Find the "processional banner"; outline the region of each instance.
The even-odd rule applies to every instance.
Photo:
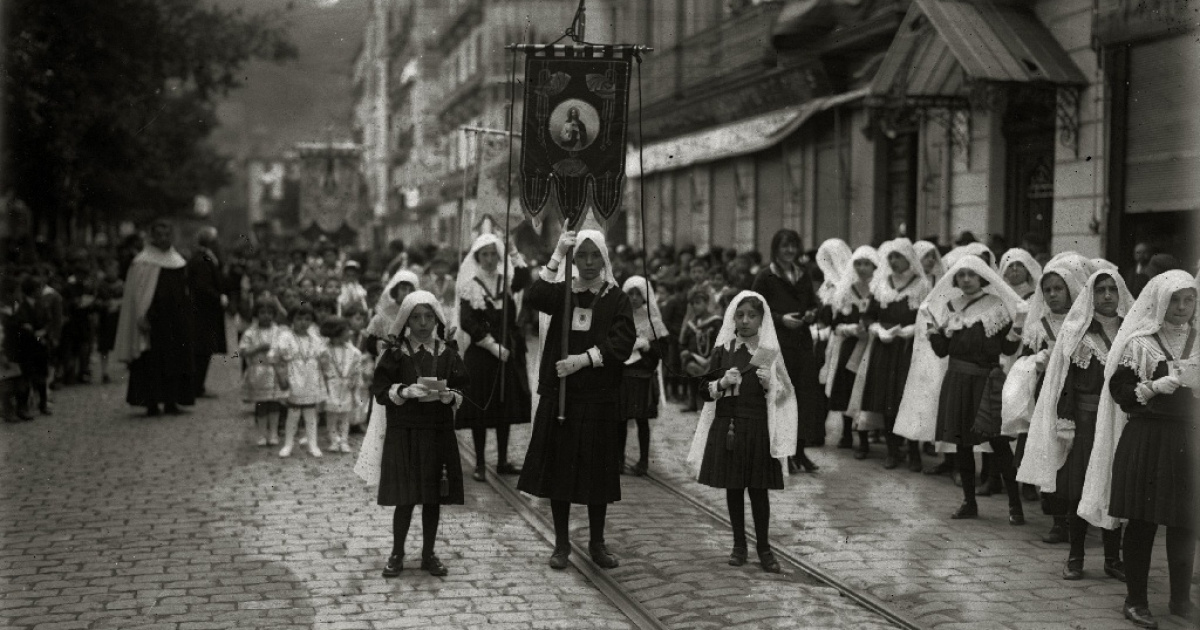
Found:
[[[630,46],[549,45],[526,48],[521,164],[521,202],[536,225],[542,224],[541,215],[553,187],[565,219],[572,228],[581,221],[590,199],[598,214],[607,220],[618,211],[622,203],[625,174],[626,140],[631,61],[635,53]]]

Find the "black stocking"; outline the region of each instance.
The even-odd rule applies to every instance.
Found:
[[[1152,551],[1158,525],[1146,521],[1131,519],[1125,529],[1123,545],[1127,592],[1125,606],[1148,606],[1147,587]]]
[[[570,503],[567,501],[551,500],[551,508],[555,532],[555,551],[568,551],[570,547],[569,517],[570,513]]]
[[[648,459],[650,444],[650,428],[649,419],[645,418],[640,418],[636,420],[639,446],[639,463],[643,465],[648,464]]]
[[[1085,556],[1085,542],[1089,524],[1084,518],[1075,515],[1068,517],[1069,525],[1069,540],[1070,546],[1069,559],[1078,559],[1082,560]]]
[[[730,521],[734,539],[734,548],[746,548],[745,517],[744,493],[742,489],[726,489],[726,497]]]
[[[976,503],[975,492],[975,484],[976,474],[974,453],[972,445],[960,443],[958,443],[955,456],[961,479],[964,502],[973,505]]]
[[[472,436],[477,468],[482,468],[485,464],[485,456],[487,437],[487,430],[484,428],[472,428]]]
[[[431,504],[423,504],[422,509],[422,528],[423,538],[422,557],[424,558],[432,556],[434,549],[440,517],[440,504],[433,503]]]
[[[748,492],[750,499],[756,537],[756,549],[761,553],[770,549],[769,536],[770,507],[767,488],[750,488]]]
[[[497,426],[495,430],[497,443],[497,451],[498,455],[497,462],[501,464],[508,463],[508,457],[507,459],[510,428],[506,423],[505,425]]]
[[[404,547],[415,506],[411,505],[402,505],[395,508],[393,520],[393,554],[402,556],[404,553]]]
[[[605,539],[604,534],[607,508],[607,504],[603,503],[587,504],[590,533],[590,541],[593,543],[603,543]]]
[[[1194,530],[1188,528],[1174,527],[1166,527],[1166,540],[1168,567],[1170,582],[1170,601],[1177,604],[1182,604],[1189,601],[1190,583],[1192,576],[1196,543]]]

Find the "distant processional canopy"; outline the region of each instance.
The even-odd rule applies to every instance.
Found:
[[[631,61],[635,52],[628,47],[579,45],[534,47],[526,50],[525,106],[522,124],[521,199],[524,208],[537,224],[553,186],[564,217],[573,226],[579,223],[590,199],[596,210],[606,220],[620,209],[625,173],[626,139]]]

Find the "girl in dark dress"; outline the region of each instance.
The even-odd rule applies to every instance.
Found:
[[[520,474],[520,469],[508,462],[508,439],[511,425],[529,423],[531,414],[531,398],[526,361],[525,338],[518,323],[516,305],[512,295],[530,284],[530,275],[523,263],[517,264],[506,254],[503,241],[495,235],[485,234],[477,238],[462,263],[456,285],[458,302],[452,326],[457,331],[458,345],[466,366],[469,382],[465,392],[468,403],[458,412],[455,429],[471,429],[476,460],[473,478],[477,481],[485,481],[485,452],[488,428],[495,429],[497,443],[497,473],[504,475]]]
[[[796,451],[788,466],[790,474],[802,468],[808,472],[815,472],[819,468],[804,452],[805,443],[821,443],[824,438],[824,425],[827,412],[827,402],[825,392],[818,379],[818,367],[809,326],[814,322],[819,305],[812,283],[803,267],[796,262],[802,247],[800,236],[795,230],[784,229],[777,232],[773,238],[771,248],[771,264],[757,274],[751,289],[764,297],[772,314],[773,322],[778,333],[782,354],[798,400],[797,422],[798,426]]]
[[[853,252],[827,303],[832,331],[828,349],[829,373],[825,388],[830,410],[843,415],[844,422],[853,422],[854,414],[850,412],[852,395],[856,378],[866,346],[867,331],[863,323],[863,317],[871,300],[871,282],[878,266],[877,252],[871,246],[862,246]],[[859,446],[854,453],[855,459],[865,459],[869,453],[869,432],[883,427],[882,423],[875,423],[875,418],[864,417],[853,427],[859,435]]]
[[[1082,579],[1088,522],[1076,514],[1094,441],[1098,404],[1104,381],[1104,370],[1110,346],[1132,301],[1120,275],[1111,270],[1101,270],[1085,281],[1083,288],[1058,331],[1056,344],[1050,354],[1040,395],[1033,413],[1025,455],[1018,471],[1017,481],[1041,487],[1043,512],[1064,521],[1071,547],[1063,575],[1068,580]],[[1118,579],[1125,579],[1120,558],[1121,531],[1102,529],[1105,556],[1104,572]]]
[[[463,479],[454,429],[454,410],[461,404],[462,396],[456,392],[467,384],[466,370],[456,350],[445,342],[446,322],[439,300],[429,292],[417,291],[404,298],[391,336],[375,369],[370,391],[375,403],[385,409],[386,421],[378,495],[378,505],[396,506],[393,522],[394,547],[383,571],[384,578],[397,577],[402,570],[405,542],[415,506],[422,505],[423,543],[420,568],[435,576],[445,576],[448,570],[433,552],[442,505],[460,505],[464,503]],[[445,387],[438,390],[427,386],[424,381],[432,378]]]
[[[1197,398],[1200,387],[1200,345],[1197,341],[1196,305],[1198,282],[1185,271],[1173,270],[1154,277],[1148,283],[1124,320],[1105,362],[1106,384],[1098,405],[1096,432],[1078,513],[1094,525],[1111,529],[1119,518],[1126,520],[1123,544],[1127,592],[1123,613],[1134,624],[1149,628],[1158,627],[1148,607],[1147,582],[1155,536],[1159,525],[1167,527],[1166,546],[1170,588],[1169,611],[1194,623],[1198,614],[1189,596],[1196,540],[1195,483],[1198,436]]]
[[[688,457],[689,463],[699,470],[698,481],[704,485],[725,489],[734,539],[729,565],[742,566],[748,559],[744,517],[744,495],[750,496],[759,560],[764,571],[778,573],[780,566],[769,546],[769,502],[767,490],[784,488],[783,461],[794,452],[796,439],[794,418],[796,399],[780,349],[769,307],[761,295],[744,290],[732,300],[726,312],[713,356],[713,368],[702,391],[706,399]]]
[[[885,468],[895,468],[899,462],[901,445],[905,439],[894,433],[897,416],[904,394],[913,354],[913,341],[918,308],[930,291],[930,283],[924,273],[915,248],[907,238],[899,238],[882,244],[878,256],[884,265],[876,275],[872,287],[872,298],[864,316],[864,324],[874,340],[865,368],[859,374],[862,390],[861,413],[881,415],[888,442],[888,454],[884,464]],[[921,471],[919,441],[908,440],[908,468],[916,473]]]
[[[823,279],[817,291],[817,298],[823,306],[819,311],[816,326],[816,342],[815,349],[819,356],[824,356],[818,375],[819,383],[827,386],[836,363],[835,358],[830,353],[831,346],[830,339],[833,334],[833,309],[829,306],[841,277],[848,269],[850,258],[853,252],[843,240],[836,238],[824,240],[817,250],[815,260]],[[853,447],[853,439],[852,418],[844,415],[842,435],[836,447],[849,449]]]
[[[958,468],[962,481],[963,503],[951,518],[958,519],[978,517],[978,510],[975,498],[975,463],[973,446],[987,441],[1000,459],[1002,470],[1011,470],[1012,452],[1007,437],[979,435],[974,429],[974,423],[990,372],[997,366],[1001,354],[1012,354],[1019,348],[1020,337],[1012,333],[1012,320],[1020,299],[987,263],[977,256],[967,255],[954,264],[921,307],[926,313],[927,334],[933,351],[938,357],[948,357],[947,368],[941,383],[937,419],[939,440],[955,444]],[[1025,517],[1013,470],[1010,479],[1005,479],[1009,495],[1009,524],[1022,525]],[[910,371],[910,378],[929,378],[933,376]]]
[[[639,459],[632,471],[635,476],[643,476],[647,473],[650,438],[650,419],[657,418],[661,395],[659,365],[667,345],[667,331],[660,314],[653,289],[644,277],[635,275],[628,278],[621,287],[629,299],[637,333],[633,353],[625,363],[620,392],[621,417],[636,422],[639,450]],[[618,429],[620,466],[625,470],[625,449],[628,427],[624,425]]]
[[[571,503],[587,505],[591,537],[588,550],[594,562],[604,569],[618,566],[618,559],[608,551],[604,538],[607,505],[620,499],[617,432],[623,422],[619,400],[624,362],[630,357],[637,334],[628,298],[614,282],[604,235],[592,229],[578,232],[563,231],[553,257],[524,296],[525,306],[544,314],[538,394],[540,398],[518,489],[551,501],[556,541],[549,563],[552,569],[566,569],[570,552],[569,517]],[[560,267],[568,249],[574,247],[574,273],[570,280],[571,315],[564,321],[565,270]],[[559,408],[560,379],[565,379],[565,414]],[[568,326],[566,359],[562,348],[564,326]]]

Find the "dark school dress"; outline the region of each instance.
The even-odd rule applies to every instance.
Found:
[[[809,276],[801,267],[796,283],[776,274],[770,266],[758,273],[751,289],[763,295],[771,311],[786,368],[792,381],[796,393],[798,412],[798,439],[801,444],[815,445],[823,443],[825,435],[825,420],[828,408],[824,388],[819,381],[817,362],[814,352],[812,337],[807,324],[793,330],[784,324],[783,315],[797,312],[801,317],[808,311],[820,306]]]
[[[407,400],[399,406],[391,400],[389,392],[395,384],[408,385],[415,384],[420,376],[435,376],[446,381],[449,389],[461,389],[467,382],[465,370],[457,351],[440,342],[436,343],[437,357],[424,347],[402,344],[385,351],[376,367],[370,390],[374,403],[385,406],[387,423],[382,458],[377,504],[387,506],[429,504],[463,504],[465,500],[462,473],[457,441],[454,432],[454,411],[452,406],[439,401],[427,402]]]
[[[516,305],[510,293],[503,296],[507,311],[507,338],[504,333],[504,313],[495,300],[499,286],[486,287],[479,279],[471,279],[482,288],[486,297],[481,309],[464,300],[459,303],[461,327],[472,339],[463,356],[469,382],[464,391],[467,398],[457,414],[456,429],[492,428],[529,422],[531,413],[531,397],[527,370],[525,337],[517,321]],[[507,342],[506,348],[511,352],[507,362],[502,362],[490,352],[476,343],[490,335],[499,345]],[[512,292],[521,291],[530,283],[530,274],[528,269],[515,269],[512,278]],[[503,396],[501,392],[501,370],[504,371]]]
[[[830,378],[834,379],[828,401],[829,409],[835,411],[845,411],[848,407],[853,391],[856,377],[856,373],[848,369],[849,360],[860,342],[859,338],[855,336],[848,336],[843,338]],[[855,304],[849,313],[845,313],[840,310],[833,312],[831,322],[834,329],[843,324],[859,324],[863,316],[863,311]],[[853,288],[857,300],[858,296],[857,288]]]
[[[559,381],[555,366],[562,356],[563,284],[538,279],[526,290],[525,307],[552,315],[539,368],[539,405],[535,415],[530,441],[517,489],[539,497],[579,504],[604,504],[620,500],[620,464],[622,455],[618,450],[618,431],[623,429],[625,418],[621,417],[619,399],[624,363],[631,354],[636,331],[628,298],[618,287],[607,286],[599,295],[587,291],[572,294],[573,314],[569,326],[588,308],[591,314],[589,330],[571,330],[568,340],[568,354],[580,354],[595,346],[602,356],[602,366],[585,367],[566,378],[566,415],[561,423],[558,418]]]
[[[766,393],[754,369],[744,374],[736,396],[722,395],[716,399],[715,417],[709,431],[701,463],[699,482],[710,487],[733,489],[750,488],[780,489],[784,487],[782,466],[777,458],[771,458]],[[708,400],[713,400],[707,383],[719,380],[730,367],[745,369],[750,363],[752,355],[744,344],[735,350],[725,347],[717,348],[713,354],[713,371],[707,376],[702,395]],[[731,424],[733,428],[733,439],[728,438]]]
[[[1108,386],[1115,402],[1128,414],[1128,422],[1123,431],[1114,456],[1109,513],[1112,517],[1146,521],[1169,527],[1191,528],[1195,527],[1194,500],[1198,436],[1197,401],[1193,396],[1194,390],[1180,387],[1172,394],[1156,394],[1143,404],[1137,397],[1136,388],[1140,381],[1136,371],[1122,364],[1112,376]],[[1158,361],[1150,381],[1169,374],[1168,361]]]
[[[641,356],[638,361],[624,366],[619,394],[621,419],[646,419],[658,417],[658,406],[661,395],[656,371],[668,342],[665,336],[650,341],[650,348],[640,351]]]
[[[1057,407],[1057,418],[1073,420],[1075,433],[1071,448],[1063,465],[1057,472],[1055,493],[1042,493],[1042,508],[1044,514],[1055,516],[1074,515],[1081,499],[1084,482],[1095,436],[1098,405],[1104,382],[1105,357],[1087,353],[1086,343],[1092,342],[1105,351],[1111,345],[1100,324],[1094,320],[1090,326],[1085,339],[1077,350],[1068,369]],[[1079,365],[1081,356],[1087,358],[1086,368]]]
[[[1007,338],[1012,323],[1007,323],[993,336],[988,336],[981,320],[947,335],[938,332],[930,334],[929,339],[934,353],[940,357],[949,357],[949,362],[939,397],[938,418],[938,441],[971,446],[981,443],[986,440],[974,431],[973,426],[991,371],[998,366],[1000,354],[1012,354],[1018,350],[1021,340],[1011,341]],[[973,308],[1005,308],[1001,303],[992,302],[988,305],[970,302],[963,311],[965,315]]]
[[[708,360],[713,350],[713,345],[722,325],[721,317],[714,315],[704,315],[684,323],[681,338],[681,351],[688,351],[691,355],[683,364],[685,370],[691,369],[690,374],[700,374],[707,373],[710,369]]]
[[[863,390],[862,411],[882,413],[887,431],[892,431],[904,393],[912,360],[914,340],[895,337],[891,343],[876,342],[872,351]],[[907,297],[901,294],[898,299],[884,306],[874,299],[869,304],[865,318],[867,324],[876,323],[886,329],[902,326],[916,325],[917,309],[911,307]]]
[[[195,397],[192,315],[193,311],[187,278],[188,270],[185,266],[175,269],[161,268],[146,319],[149,325],[149,348],[130,364],[130,374],[126,400],[132,406],[148,406],[160,404],[192,405]]]

